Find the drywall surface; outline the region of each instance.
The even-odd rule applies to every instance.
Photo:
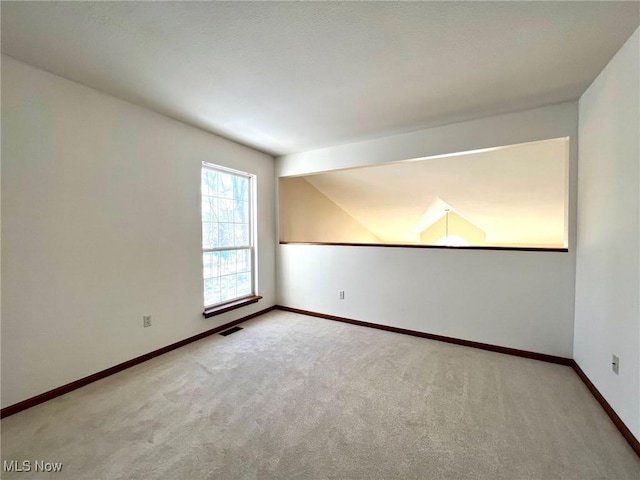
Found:
[[[381,240],[336,204],[319,191],[302,177],[294,177],[290,178],[281,178],[279,187],[280,241],[315,242],[346,242],[381,243]]]
[[[275,304],[274,161],[269,156],[32,67],[2,55],[2,403],[4,407]],[[208,319],[203,318],[200,200],[200,170],[202,160],[256,174],[258,194],[258,289],[264,299],[256,304]],[[152,328],[142,328],[142,315],[152,315]]]
[[[570,102],[518,113],[486,118],[442,127],[278,158],[276,162],[277,175],[286,176],[439,155],[561,137],[570,137],[569,184],[569,252],[492,251],[371,247],[279,245],[277,261],[278,303],[287,306],[377,323],[515,348],[568,357],[572,357],[575,265],[574,245],[577,150],[577,102]],[[339,300],[338,290],[345,290],[345,300]]]
[[[580,157],[579,162],[579,193],[574,355],[576,361],[636,437],[640,439],[640,169],[640,29],[634,33],[580,99],[579,108]],[[619,374],[615,375],[610,367],[613,353],[620,358]]]
[[[567,253],[420,249],[379,247],[351,247],[300,245],[281,245],[279,271],[280,302],[287,306],[381,324],[480,342],[569,357],[571,353],[572,327],[567,320],[572,314],[572,304],[564,298],[565,290],[549,279],[567,277]],[[345,300],[339,300],[339,290],[345,290]]]

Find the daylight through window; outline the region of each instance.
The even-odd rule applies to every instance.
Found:
[[[202,205],[202,239],[203,259],[204,307],[213,307],[254,295],[253,265],[254,261],[252,196],[254,177],[248,174],[205,163],[203,163],[201,181]]]

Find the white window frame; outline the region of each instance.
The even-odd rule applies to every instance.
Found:
[[[224,308],[229,305],[238,304],[238,307],[250,302],[243,302],[247,299],[257,301],[260,297],[256,297],[256,261],[255,236],[256,226],[255,205],[254,201],[256,184],[256,175],[206,162],[202,162],[201,171],[201,185],[205,169],[236,176],[246,178],[248,182],[248,226],[249,230],[248,235],[249,241],[248,245],[220,247],[205,247],[203,235],[205,221],[201,205],[201,243],[202,251],[201,258],[204,262],[204,254],[209,252],[232,251],[249,251],[249,256],[250,268],[249,273],[251,281],[251,288],[250,293],[229,299],[222,300],[216,303],[210,304],[205,304],[205,279],[210,277],[205,277],[203,272],[202,286],[203,300],[205,310],[204,315],[209,316],[219,310],[228,311]],[[201,201],[207,196],[201,189],[200,195]]]

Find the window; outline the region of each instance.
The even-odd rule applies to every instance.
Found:
[[[203,163],[201,181],[203,278],[205,317],[256,301],[254,275],[254,227],[252,202],[253,197],[254,179],[253,175]]]

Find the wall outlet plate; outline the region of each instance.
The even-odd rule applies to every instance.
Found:
[[[143,318],[143,327],[151,327],[152,323],[151,322],[151,315],[144,315]]]
[[[339,291],[339,299],[345,300],[343,299],[345,299],[345,292],[343,291]]]
[[[613,371],[616,375],[619,374],[619,359],[616,355],[612,355],[612,369]]]

